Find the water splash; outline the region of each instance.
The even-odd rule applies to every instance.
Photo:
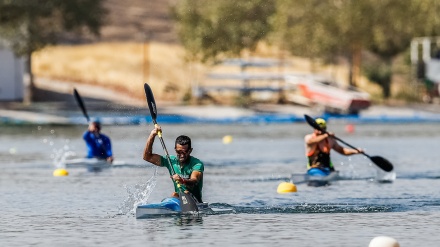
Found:
[[[375,181],[379,182],[380,183],[392,183],[396,178],[396,173],[394,171],[390,172],[386,172],[380,169],[377,169],[376,174]]]
[[[71,151],[70,139],[57,139],[57,134],[55,129],[45,129],[41,126],[37,126],[38,133],[42,135],[42,139],[41,141],[43,144],[48,146],[48,148],[52,148],[52,152],[50,154],[50,158],[54,167],[57,168],[66,168],[66,161],[68,157],[76,156],[75,152]]]
[[[51,159],[54,161],[52,161],[55,168],[66,168],[66,162],[67,158],[74,156],[76,156],[76,153],[73,151],[71,151],[69,145],[70,140],[66,138],[65,143],[62,148],[55,148],[52,150]]]
[[[153,176],[144,183],[141,182],[133,186],[125,185],[124,186],[128,194],[128,198],[125,199],[121,206],[119,206],[119,214],[127,215],[131,213],[134,214],[137,206],[139,205],[146,204],[147,201],[157,183],[157,166],[155,166]]]

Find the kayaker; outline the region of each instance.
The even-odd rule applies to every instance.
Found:
[[[92,158],[105,159],[107,162],[112,163],[114,158],[113,157],[110,138],[107,136],[101,133],[101,124],[97,119],[89,123],[88,130],[83,134],[83,138],[85,141],[88,149],[87,158]]]
[[[356,154],[363,153],[363,149],[353,149],[340,146],[335,139],[331,138],[335,133],[328,132],[324,133],[319,130],[315,129],[313,133],[306,135],[304,139],[305,143],[306,155],[308,159],[307,168],[308,169],[307,173],[310,175],[319,175],[324,176],[328,175],[335,170],[330,158],[330,153],[331,149],[332,149],[341,154],[346,156]],[[320,127],[321,129],[326,130],[326,122],[323,118],[318,118],[314,120]]]
[[[177,181],[181,185],[184,191],[189,191],[198,202],[202,202],[202,195],[203,179],[204,165],[200,160],[190,155],[192,151],[191,140],[188,136],[182,135],[178,136],[175,141],[175,149],[176,155],[170,155],[170,160],[176,174],[172,175],[172,171],[170,168],[166,155],[162,156],[154,153],[152,149],[155,138],[161,130],[161,126],[157,125],[151,132],[147,140],[143,155],[143,159],[155,165],[167,168],[174,183],[174,191],[172,194],[173,197],[178,197],[178,192]]]

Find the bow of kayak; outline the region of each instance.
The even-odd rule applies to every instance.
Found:
[[[306,183],[310,186],[316,187],[329,185],[331,181],[336,181],[340,179],[339,172],[340,171],[334,171],[327,174],[326,173],[314,172],[302,173],[292,174],[290,179],[291,183],[297,184]]]

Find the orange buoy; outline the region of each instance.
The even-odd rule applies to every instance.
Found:
[[[345,126],[345,130],[346,132],[351,134],[352,133],[355,131],[355,126],[352,124],[348,124]]]

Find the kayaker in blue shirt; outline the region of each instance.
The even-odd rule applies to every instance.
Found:
[[[363,150],[359,148],[358,150],[353,149],[340,146],[334,138],[330,138],[335,134],[330,132],[324,133],[316,129],[315,129],[313,133],[306,135],[304,139],[305,143],[306,155],[308,159],[307,168],[308,169],[307,174],[312,175],[325,176],[330,174],[331,172],[335,170],[330,158],[330,153],[331,149],[332,149],[341,154],[346,156],[356,154],[363,153]],[[322,128],[320,129],[326,130],[326,122],[323,118],[318,118],[314,121]]]
[[[86,143],[88,151],[87,158],[93,158],[104,159],[108,161],[106,162],[113,163],[113,157],[110,138],[100,132],[101,130],[101,125],[99,121],[95,120],[90,123],[87,131],[83,134],[83,138]]]
[[[184,191],[189,191],[198,202],[202,202],[203,175],[204,169],[204,164],[198,159],[190,155],[192,151],[191,140],[188,136],[182,135],[177,137],[175,141],[175,149],[176,155],[170,155],[170,160],[176,174],[173,175],[167,159],[165,155],[163,156],[156,154],[154,154],[152,149],[155,138],[161,130],[160,126],[158,124],[151,132],[147,140],[143,155],[143,159],[155,165],[167,168],[174,183],[174,192],[172,193],[172,197],[178,197],[179,189],[177,185],[177,181],[181,185]]]

